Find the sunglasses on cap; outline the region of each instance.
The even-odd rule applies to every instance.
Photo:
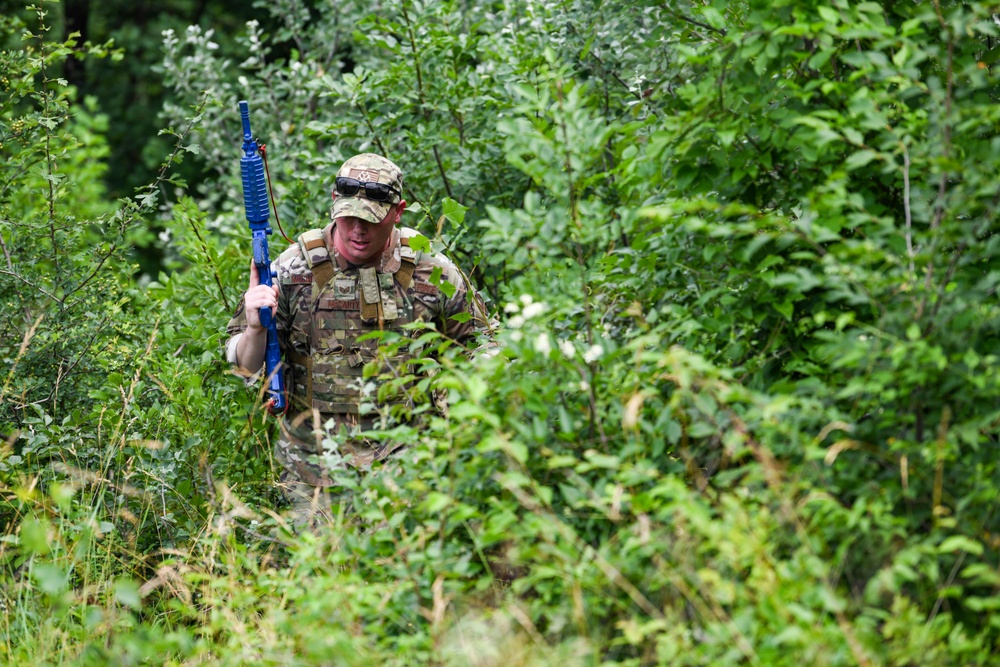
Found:
[[[348,197],[355,196],[363,189],[362,197],[377,202],[389,202],[393,195],[397,197],[401,196],[401,193],[390,185],[374,182],[363,182],[353,178],[345,177],[336,177],[334,191],[339,195]]]

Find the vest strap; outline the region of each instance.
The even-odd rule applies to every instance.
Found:
[[[328,282],[333,278],[335,272],[332,261],[327,261],[323,263],[315,265],[312,270],[313,278],[313,282],[312,297],[314,305],[319,294]]]
[[[412,281],[412,277],[416,267],[416,264],[412,261],[407,259],[403,259],[399,269],[395,275],[396,279],[400,284],[404,291],[408,289]]]

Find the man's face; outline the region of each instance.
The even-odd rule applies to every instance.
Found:
[[[377,259],[387,245],[392,233],[393,227],[399,222],[405,202],[400,202],[390,208],[385,218],[379,223],[371,223],[357,217],[346,216],[337,218],[334,230],[334,241],[337,251],[352,264],[363,265]]]

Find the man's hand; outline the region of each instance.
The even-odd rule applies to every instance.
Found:
[[[268,307],[272,309],[272,314],[276,314],[279,290],[278,285],[266,286],[260,284],[259,274],[256,264],[251,260],[249,286],[244,296],[244,300],[247,323],[250,329],[262,329],[259,312],[261,308]]]
[[[276,315],[279,289],[277,285],[268,286],[260,284],[259,273],[255,264],[251,259],[251,266],[249,286],[244,295],[245,314],[247,319],[248,327],[239,338],[236,349],[237,365],[248,374],[256,373],[263,366],[267,337],[267,331],[262,325],[260,319],[260,309],[269,306],[272,310],[272,316]]]

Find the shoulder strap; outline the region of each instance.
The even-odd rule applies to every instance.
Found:
[[[312,272],[314,285],[313,298],[315,299],[318,294],[334,275],[334,267],[324,239],[322,229],[311,229],[301,234],[298,238],[299,246],[306,264]]]
[[[400,239],[400,244],[401,264],[395,276],[404,290],[408,288],[412,281],[412,277],[417,263],[418,263],[420,252],[409,247],[409,239],[405,237]]]
[[[298,240],[299,247],[304,260],[312,275],[312,287],[310,296],[309,313],[315,313],[320,293],[325,285],[330,281],[334,274],[334,266],[324,239],[322,229],[311,229],[299,235]],[[301,380],[306,389],[306,404],[311,409],[313,402],[313,387],[312,358],[308,355],[300,355],[290,352],[289,359],[305,368],[305,377]],[[310,325],[310,337],[315,337],[315,318]]]

